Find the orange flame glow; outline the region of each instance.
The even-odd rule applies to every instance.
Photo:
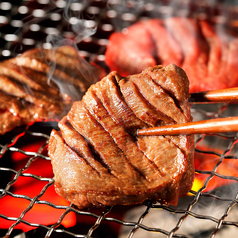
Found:
[[[195,168],[198,170],[203,171],[208,173],[201,174],[203,173],[196,173],[196,174],[192,190],[197,191],[202,188],[204,189],[202,190],[205,191],[210,191],[216,188],[236,182],[238,181],[233,180],[228,177],[233,176],[238,177],[238,161],[235,157],[235,155],[232,159],[232,155],[227,158],[223,158],[221,162],[221,157],[220,155],[224,152],[216,148],[211,148],[207,146],[197,146],[197,150],[198,149],[202,151],[216,151],[217,154],[213,153],[207,153],[195,152]],[[217,164],[218,165],[216,170],[215,170],[216,174],[212,176],[211,172],[215,169],[214,168]],[[208,183],[206,187],[203,188],[204,184],[208,179]],[[228,176],[225,178],[221,176],[223,176]]]
[[[39,176],[43,178],[49,178],[49,180],[53,177],[51,162],[41,158],[36,158],[24,172],[25,176],[20,176],[9,190],[15,195],[13,196],[7,194],[0,200],[1,212],[5,216],[13,218],[19,218],[25,209],[31,208],[25,215],[22,219],[28,222],[36,224],[48,225],[56,223],[65,210],[63,209],[55,208],[47,204],[38,203],[37,198],[32,207],[31,206],[31,202],[41,193],[45,186],[47,187],[42,196],[39,197],[39,201],[46,201],[55,205],[69,206],[69,203],[65,199],[56,194],[54,186],[49,185],[49,181],[44,181],[26,175],[31,174]],[[14,170],[18,171],[23,168],[24,168],[30,157],[19,152],[13,152],[11,158],[14,162]],[[73,227],[76,223],[76,216],[73,212],[69,212],[64,218],[61,224],[66,227]],[[45,141],[35,143],[31,144],[24,148],[22,148],[23,150],[36,152],[45,142]],[[16,220],[13,221],[0,218],[0,229],[8,229],[12,224],[16,224]],[[34,228],[22,222],[16,225],[16,229],[20,229],[26,232]],[[28,196],[31,200],[14,196],[16,195],[21,195]]]

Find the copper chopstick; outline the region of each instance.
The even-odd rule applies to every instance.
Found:
[[[230,132],[234,132],[238,131],[238,116],[235,117],[221,118],[207,120],[191,122],[186,123],[182,124],[177,124],[165,126],[151,128],[143,129],[138,130],[137,133],[138,136],[148,136],[169,135],[178,135],[183,134],[187,135],[194,134],[208,134],[215,133]]]
[[[230,88],[215,90],[201,92],[195,93],[191,93],[191,96],[189,100],[190,103],[210,103],[229,102],[238,102],[238,87],[233,87],[235,88]]]

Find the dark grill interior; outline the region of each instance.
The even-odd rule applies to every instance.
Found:
[[[18,128],[0,137],[0,236],[6,237],[142,237],[234,237],[238,230],[238,211],[237,207],[238,197],[238,143],[237,133],[231,133],[211,135],[197,135],[195,140],[196,146],[196,177],[194,189],[188,196],[182,197],[177,207],[155,204],[148,201],[140,206],[118,206],[86,211],[81,211],[54,195],[54,183],[49,158],[47,154],[47,145],[51,129],[57,127],[57,122],[41,122]],[[29,1],[0,2],[0,57],[1,61],[15,56],[29,49],[42,45],[46,48],[69,41],[74,41],[79,50],[80,55],[105,67],[104,62],[104,53],[108,42],[108,38],[113,31],[121,29],[144,17],[166,17],[174,14],[196,17],[207,17],[213,22],[225,24],[228,33],[236,34],[238,8],[232,6],[237,1],[220,1],[215,5],[213,1],[201,1],[198,5],[194,5],[188,1],[163,1],[159,3],[155,1],[106,1],[100,0],[79,2],[71,1],[53,1],[47,0]],[[233,116],[237,115],[237,105],[215,104],[211,105],[197,105],[192,107],[192,112],[195,120]]]

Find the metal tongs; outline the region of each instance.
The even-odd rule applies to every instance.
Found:
[[[199,121],[191,122],[180,124],[176,124],[165,126],[142,129],[138,130],[137,133],[138,136],[165,135],[176,135],[183,134],[187,135],[194,134],[207,134],[227,132],[238,132],[238,116],[233,117],[221,118]],[[205,103],[225,103],[238,102],[238,87],[234,87],[236,88],[231,88],[201,92],[197,93],[192,93],[189,101],[191,104],[200,103],[198,104]]]

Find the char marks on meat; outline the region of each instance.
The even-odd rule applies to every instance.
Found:
[[[190,93],[232,87],[238,87],[238,72],[237,74],[238,60],[237,54],[238,50],[238,40],[237,35],[231,35],[225,32],[226,26],[214,25],[207,21],[193,18],[171,17],[163,19],[155,19],[143,20],[132,25],[121,32],[116,32],[111,35],[109,41],[105,55],[105,61],[111,70],[115,70],[120,74],[124,76],[132,74],[136,74],[144,70],[148,67],[160,64],[164,66],[173,63],[182,68],[188,76],[190,83]]]
[[[59,123],[60,131],[52,130],[49,142],[49,154],[53,168],[56,191],[81,209],[104,206],[137,204],[149,199],[163,203],[177,204],[179,196],[188,192],[192,185],[194,176],[193,153],[193,136],[156,136],[136,137],[136,129],[192,121],[188,104],[189,92],[189,85],[187,77],[183,70],[173,64],[166,67],[156,66],[147,69],[140,74],[123,77],[114,71],[89,88],[81,100],[74,103],[70,111]]]
[[[13,129],[14,127],[24,125],[34,121],[54,119],[61,119],[68,111],[75,100],[79,100],[91,84],[95,83],[103,77],[103,71],[85,62],[85,60],[80,58],[76,49],[70,46],[63,46],[58,48],[47,50],[40,48],[27,51],[19,56],[0,63],[0,114],[1,118],[0,125],[0,134],[3,134]]]

